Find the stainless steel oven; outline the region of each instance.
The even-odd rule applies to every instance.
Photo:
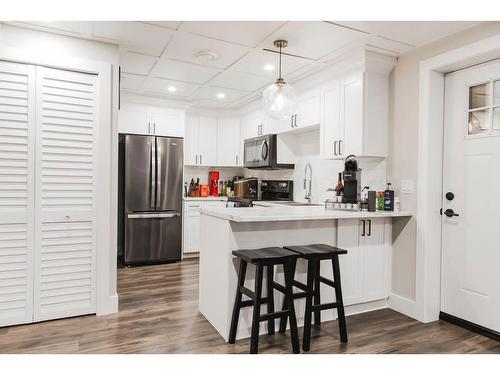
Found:
[[[265,170],[282,169],[293,169],[295,164],[280,164],[277,162],[278,158],[277,151],[277,134],[270,134],[263,136],[257,137],[245,140],[244,145],[244,167],[251,169],[261,169]]]

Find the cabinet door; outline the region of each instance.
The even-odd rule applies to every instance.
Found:
[[[183,253],[192,253],[199,252],[200,244],[200,227],[201,215],[199,211],[184,211],[183,240],[184,238],[183,247]]]
[[[203,117],[199,117],[198,139],[198,143],[199,165],[210,166],[216,165],[217,161],[217,119],[215,118]]]
[[[36,150],[37,156],[35,218],[34,286],[34,321],[96,313],[96,267],[95,208],[97,203],[95,199],[96,167],[98,142],[97,79],[95,75],[37,67],[37,129]]]
[[[240,165],[240,122],[238,118],[219,118],[217,126],[217,166],[236,166]]]
[[[311,94],[300,99],[298,105],[298,112],[296,115],[294,122],[294,128],[304,128],[316,125],[320,123],[320,101],[319,94]]]
[[[151,116],[150,120],[153,125],[154,134],[160,136],[184,137],[184,114],[180,111],[153,111],[151,112]]]
[[[385,244],[384,237],[385,223],[385,219],[366,219],[366,233],[364,237],[364,287],[365,293],[364,298],[366,302],[383,299],[389,297],[389,290],[390,260],[389,249]]]
[[[199,165],[198,144],[198,140],[199,118],[190,116],[186,118],[186,123],[184,145],[184,165]]]
[[[152,133],[152,129],[151,124],[147,110],[133,109],[129,109],[123,108],[119,110],[119,121],[118,125],[119,129],[119,133],[126,134],[134,134],[147,135]]]
[[[35,118],[35,68],[29,65],[0,62],[0,255],[0,326],[28,323],[33,321],[33,269],[34,223],[33,218],[34,202]]]
[[[245,117],[244,124],[244,139],[247,139],[256,137],[260,135],[260,129],[261,129],[260,125],[263,125],[257,111],[256,111],[249,114]]]
[[[343,158],[351,154],[358,155],[363,155],[363,75],[359,74],[342,80],[342,86],[341,100],[342,104],[341,119],[342,124],[341,127],[343,135],[340,138],[339,155]]]
[[[340,158],[338,150],[339,146],[339,142],[343,137],[343,130],[341,127],[341,111],[340,82],[336,81],[325,87],[325,88],[322,94],[322,102],[321,106],[322,110],[322,115],[320,127],[320,136],[321,140],[320,145],[320,153],[322,158],[333,159]]]
[[[364,287],[363,280],[363,266],[364,262],[363,255],[364,255],[363,242],[360,238],[361,232],[361,225],[359,219],[348,219],[344,220],[338,220],[337,235],[337,246],[348,251],[348,253],[340,256],[340,267],[343,297],[345,306],[363,302],[363,291]]]

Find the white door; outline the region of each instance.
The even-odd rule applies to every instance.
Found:
[[[238,166],[240,163],[240,122],[238,118],[218,118],[217,135],[217,166]]]
[[[387,298],[389,294],[390,257],[389,248],[385,246],[385,219],[375,219],[365,219],[364,238],[364,301],[373,301]]]
[[[200,244],[200,230],[201,214],[199,210],[194,210],[190,211],[184,211],[184,238],[183,253],[194,253],[199,252]]]
[[[98,104],[97,95],[97,76],[94,75],[37,67],[36,106],[37,117],[36,156],[37,160],[36,177],[34,275],[34,321],[95,313],[95,190],[97,185],[104,182],[95,180],[95,149],[96,145]]]
[[[186,120],[185,136],[184,145],[184,165],[199,165],[198,144],[198,140],[199,118],[197,117],[188,116]]]
[[[324,90],[322,96],[322,120],[320,126],[320,138],[321,136],[320,150],[322,158],[339,158],[338,153],[339,141],[343,135],[343,131],[341,131],[341,121],[340,114],[341,110],[340,89],[340,82],[336,81],[327,86]]]
[[[500,203],[498,196],[500,180],[500,82],[500,62],[496,61],[449,74],[445,79],[444,153],[443,164],[443,211],[453,216],[442,215],[442,260],[441,311],[451,315],[495,331],[500,332],[500,231],[497,226],[500,221]]]
[[[342,105],[341,112],[341,117],[340,138],[338,146],[338,156],[344,158],[351,154],[358,155],[363,155],[363,77],[361,73],[342,79],[341,88],[341,101]]]
[[[27,323],[33,320],[33,239],[34,226],[33,219],[34,197],[33,185],[34,175],[35,117],[35,71],[33,66],[0,62],[0,326]]]
[[[217,119],[208,117],[200,117],[199,121],[198,136],[198,143],[199,165],[212,166],[216,165],[217,161]]]
[[[316,125],[320,123],[320,99],[318,94],[314,93],[315,94],[310,94],[299,99],[298,106],[298,112],[295,119],[295,127],[300,128],[304,128],[310,126]]]
[[[184,115],[180,112],[172,112],[151,110],[153,111],[150,114],[150,120],[153,125],[154,134],[159,136],[180,137],[184,137]]]
[[[123,108],[119,110],[119,132],[123,134],[134,134],[147,135],[152,133],[152,128],[148,112],[144,110]]]

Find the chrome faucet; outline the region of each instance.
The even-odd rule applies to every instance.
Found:
[[[309,162],[305,165],[304,176],[304,189],[306,190],[305,197],[308,203],[311,203],[311,196],[312,176],[312,168]],[[309,171],[309,179],[308,176],[308,169]]]

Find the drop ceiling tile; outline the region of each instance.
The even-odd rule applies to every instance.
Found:
[[[379,49],[381,53],[389,54],[395,56],[402,54],[412,49],[413,47],[407,44],[405,44],[389,39],[385,38],[375,35],[369,35],[365,44],[369,47],[375,47],[375,49]]]
[[[102,40],[121,45],[128,49],[129,51],[157,56],[160,56],[165,47],[175,33],[175,31],[166,28],[139,22],[117,21],[111,21],[101,22],[97,21],[92,23],[92,34],[95,39]]]
[[[361,38],[367,34],[343,27],[324,22],[312,21],[291,21],[275,32],[259,45],[259,48],[266,48],[276,50],[272,42],[278,39],[284,39],[288,41],[288,46],[282,51],[287,53],[301,56],[316,60],[329,53]]]
[[[350,22],[336,22],[336,23],[361,30],[404,44],[412,46],[420,46],[446,36],[477,25],[480,22],[433,21],[352,21]]]
[[[232,65],[228,70],[263,76],[267,77],[274,80],[278,75],[279,59],[279,55],[275,53],[266,51],[257,51],[249,53]],[[289,74],[296,70],[305,66],[311,62],[310,60],[284,55],[282,55],[282,66],[283,74]],[[274,65],[274,70],[268,71],[263,68],[267,65]]]
[[[201,108],[210,108],[214,109],[219,108],[223,108],[225,107],[229,104],[225,102],[216,101],[206,100],[195,99],[197,100],[192,101],[192,107]]]
[[[265,39],[269,35],[286,22],[280,21],[187,21],[181,25],[180,30],[228,42],[251,47],[255,47]]]
[[[203,37],[187,33],[178,32],[169,44],[167,48],[165,56],[177,60],[219,68],[226,68],[245,54],[248,50],[248,48],[221,41]],[[202,51],[208,51],[217,54],[216,58],[210,62],[205,62],[196,57],[196,54]]]
[[[221,72],[221,70],[209,67],[166,59],[162,59],[157,61],[151,73],[152,76],[194,83],[205,83]]]
[[[220,74],[210,81],[210,85],[221,87],[247,91],[253,91],[258,89],[273,82],[273,77],[266,77],[226,70]]]
[[[120,66],[122,67],[122,71],[128,73],[140,74],[144,75],[148,75],[156,60],[156,58],[151,56],[145,55],[129,52],[123,52],[120,57]]]
[[[182,21],[145,21],[141,23],[154,25],[170,29],[175,30],[177,30],[182,23]]]
[[[158,78],[148,78],[145,82],[143,89],[146,92],[160,93],[165,95],[172,96],[181,96],[186,97],[191,95],[194,91],[200,87],[199,85],[195,84],[166,79]],[[167,89],[171,86],[176,88],[176,92],[172,92]]]
[[[197,91],[193,95],[194,98],[213,101],[227,104],[235,101],[249,94],[248,92],[235,90],[226,88],[222,88],[214,86],[203,86]],[[225,97],[220,99],[216,97],[218,93],[224,93]]]
[[[140,90],[143,84],[146,77],[145,76],[132,74],[122,73],[121,76],[120,84],[120,88],[130,90]]]
[[[8,22],[14,25],[27,28],[68,35],[82,35],[89,26],[91,22],[83,21],[67,21],[35,22],[29,21],[27,22],[23,21],[21,22]]]

